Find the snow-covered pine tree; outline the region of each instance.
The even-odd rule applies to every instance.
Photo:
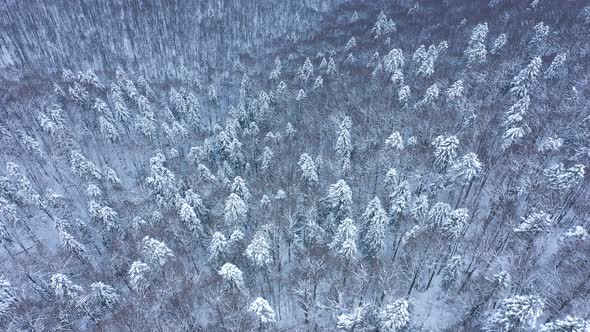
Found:
[[[234,228],[240,228],[245,226],[244,224],[246,220],[248,209],[246,204],[242,198],[236,193],[231,193],[228,197],[225,202],[224,215],[224,219],[227,226]]]
[[[250,198],[250,191],[246,185],[245,181],[244,180],[241,176],[236,176],[231,186],[231,191],[241,197],[243,201],[247,204]]]
[[[567,59],[567,53],[563,52],[558,54],[557,54],[550,65],[544,73],[544,78],[547,79],[553,79],[558,77],[564,70],[564,65]]]
[[[435,164],[440,167],[444,169],[456,158],[457,154],[457,149],[459,145],[459,139],[455,136],[441,136],[436,137],[432,144],[435,148],[434,154],[435,156]]]
[[[254,237],[250,243],[247,247],[245,253],[246,257],[257,267],[263,268],[269,266],[273,260],[273,256],[270,245],[265,235],[261,232],[257,232]]]
[[[352,124],[350,119],[347,115],[341,123],[336,142],[336,154],[338,158],[339,162],[341,166],[341,173],[344,177],[350,170],[351,156],[353,148],[351,140],[350,129]]]
[[[524,96],[529,94],[529,90],[533,84],[537,81],[542,63],[541,57],[537,56],[532,59],[531,62],[514,77],[511,83],[512,86],[510,91],[520,98],[524,97]]]
[[[268,301],[258,296],[249,306],[248,311],[252,312],[256,315],[258,323],[260,328],[264,325],[271,323],[275,321],[275,315],[274,311],[268,302]]]
[[[101,313],[105,311],[110,311],[116,308],[120,303],[121,299],[115,288],[102,282],[95,282],[90,285],[90,292],[84,297],[84,301],[85,305],[91,308],[98,313]]]
[[[226,263],[219,269],[218,274],[223,278],[224,284],[224,291],[229,292],[235,292],[239,293],[243,292],[245,287],[243,277],[243,273],[238,267],[231,263]]]
[[[297,78],[303,82],[307,82],[311,77],[313,74],[313,65],[310,59],[308,58],[307,57],[304,63],[298,70],[297,74]]]
[[[468,183],[478,176],[481,171],[483,166],[478,157],[475,153],[471,152],[464,155],[451,166],[449,172],[453,178],[458,179],[462,183]]]
[[[282,70],[282,66],[281,59],[278,57],[276,57],[274,61],[274,66],[273,70],[272,70],[269,78],[272,80],[278,80],[280,77]]]
[[[379,256],[383,249],[385,244],[386,226],[388,222],[388,218],[384,209],[382,208],[381,203],[378,197],[374,197],[369,203],[362,216],[362,220],[363,222],[360,235],[360,240],[363,251],[368,257],[375,258]]]
[[[585,332],[589,327],[590,323],[581,318],[574,316],[569,315],[561,319],[557,319],[553,321],[543,324],[540,328],[540,332]]]
[[[137,291],[141,292],[147,287],[149,283],[149,279],[148,279],[151,268],[147,264],[140,261],[134,261],[129,269],[128,273],[129,283],[132,288]]]
[[[151,264],[158,266],[164,266],[167,262],[175,257],[172,251],[165,243],[153,238],[147,236],[142,239],[142,253]]]
[[[504,47],[507,43],[507,36],[504,32],[495,39],[490,50],[490,54],[495,55],[499,53]]]
[[[371,31],[374,36],[374,40],[382,36],[382,35],[386,35],[396,31],[396,25],[392,19],[388,19],[383,10],[382,10],[379,15],[376,22]]]
[[[269,170],[272,164],[274,154],[271,148],[267,146],[263,149],[263,151],[261,159],[261,168],[264,172],[265,171]]]
[[[462,80],[458,80],[452,84],[446,91],[446,95],[448,100],[451,101],[455,101],[461,99],[464,95],[464,84]]]
[[[351,218],[345,218],[340,224],[337,229],[333,239],[329,246],[332,251],[334,255],[340,258],[345,262],[349,264],[356,259],[357,253],[357,228]]]
[[[83,292],[83,288],[80,286],[72,282],[68,276],[61,273],[56,273],[51,276],[50,281],[50,287],[54,292],[55,295],[58,299],[68,301],[72,303],[76,303],[80,298],[80,297]]]
[[[486,40],[488,32],[488,25],[486,21],[477,25],[473,30],[470,38],[468,47],[465,51],[465,55],[467,58],[467,63],[470,65],[485,63],[487,61],[487,57]]]
[[[327,199],[330,204],[333,215],[333,220],[336,226],[344,219],[351,216],[352,212],[352,193],[351,189],[345,181],[342,179],[336,183],[330,186]]]
[[[488,319],[484,327],[488,331],[511,331],[517,328],[534,329],[537,320],[542,314],[544,307],[544,300],[537,295],[518,295],[504,299],[496,310]]]
[[[317,185],[319,180],[318,178],[317,169],[315,163],[311,157],[307,153],[303,153],[300,158],[298,164],[301,170],[303,179],[308,186],[313,186]]]
[[[403,139],[401,135],[398,131],[394,131],[386,140],[385,143],[389,148],[400,151],[404,149],[404,143]]]
[[[405,328],[410,324],[411,314],[411,309],[413,304],[413,300],[408,298],[404,298],[395,301],[387,305],[383,308],[379,314],[379,324],[383,332],[396,332],[401,331]]]

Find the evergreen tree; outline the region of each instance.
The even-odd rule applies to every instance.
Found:
[[[246,249],[245,254],[252,262],[255,266],[263,268],[271,264],[273,260],[270,246],[266,238],[263,234],[259,232],[255,235],[253,239]]]
[[[410,314],[411,307],[413,303],[411,299],[401,299],[397,300],[390,304],[385,306],[382,310],[379,315],[381,330],[388,332],[394,332],[401,331],[409,325],[410,321]]]
[[[226,225],[232,227],[243,227],[246,220],[248,209],[247,211],[247,206],[240,196],[235,193],[231,193],[225,202],[224,217]]]
[[[248,309],[249,311],[254,313],[257,317],[258,322],[260,327],[261,327],[265,324],[271,323],[275,321],[275,315],[274,311],[270,305],[264,298],[258,297],[251,304]]]
[[[465,50],[465,54],[468,60],[468,64],[471,65],[481,63],[485,63],[487,59],[486,39],[488,32],[488,26],[487,22],[477,25],[473,30],[470,39],[468,48]]]
[[[163,266],[171,259],[175,257],[171,249],[164,243],[158,240],[152,238],[146,235],[142,241],[142,252],[145,256],[148,261],[155,265]]]
[[[356,258],[357,252],[357,229],[352,219],[347,218],[342,221],[338,227],[333,239],[329,246],[332,251],[333,251],[334,255],[340,258],[347,263],[353,262]]]
[[[341,167],[341,173],[344,175],[348,173],[350,169],[350,161],[353,148],[350,135],[351,121],[349,117],[345,117],[340,127],[336,143],[336,154],[339,160]]]
[[[544,307],[544,302],[538,295],[526,295],[528,296],[517,295],[503,300],[495,313],[490,316],[485,325],[485,329],[489,331],[510,331],[520,327],[534,329],[537,320],[542,314]]]
[[[362,216],[363,224],[360,239],[365,254],[370,257],[377,257],[383,250],[385,243],[385,230],[388,220],[387,214],[381,205],[379,198],[375,197],[369,203]]]
[[[318,178],[317,169],[315,164],[313,160],[307,153],[303,153],[300,158],[298,164],[301,170],[303,178],[307,185],[312,186],[317,185],[319,180]]]
[[[330,186],[327,199],[331,206],[333,212],[333,216],[335,225],[337,225],[346,218],[351,216],[352,212],[352,192],[350,188],[346,182],[341,179],[337,183]]]
[[[543,332],[584,332],[588,327],[589,323],[584,320],[584,319],[569,315],[562,319],[558,319],[548,323],[542,324],[540,331]]]
[[[131,266],[128,273],[129,282],[132,288],[137,291],[143,291],[147,287],[149,282],[148,278],[149,272],[150,274],[150,269],[148,265],[140,261],[134,261]]]
[[[226,263],[219,269],[218,274],[224,279],[224,290],[227,292],[242,292],[245,286],[244,284],[242,271],[234,265],[230,263]]]

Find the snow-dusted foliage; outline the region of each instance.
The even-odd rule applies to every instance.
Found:
[[[332,242],[330,243],[330,247],[336,256],[340,257],[343,261],[349,262],[353,261],[357,255],[357,228],[353,220],[349,218],[344,219],[338,227],[335,235]]]
[[[249,306],[248,310],[254,313],[261,324],[271,323],[275,321],[275,315],[274,311],[268,302],[268,301],[258,296]]]
[[[544,307],[544,303],[543,299],[536,295],[518,295],[504,299],[496,310],[488,319],[485,326],[486,330],[491,331],[510,331],[516,328],[532,329],[536,328],[537,320],[542,314]]]
[[[291,0],[277,1],[160,0],[126,1],[4,1],[0,6],[0,213],[0,331],[345,331],[349,332],[496,331],[585,331],[589,329],[590,185],[586,171],[590,161],[590,6],[584,1]]]
[[[412,299],[405,298],[397,300],[390,304],[386,305],[379,315],[381,330],[389,332],[394,332],[401,331],[409,325],[410,321],[411,308],[413,303]]]
[[[230,263],[225,263],[217,273],[223,278],[226,290],[235,290],[239,291],[243,290],[244,286],[243,273],[239,268],[234,265]]]
[[[473,30],[470,38],[468,47],[465,51],[465,56],[466,54],[468,64],[473,65],[473,64],[484,63],[487,61],[487,57],[486,40],[488,32],[488,23],[479,23]]]

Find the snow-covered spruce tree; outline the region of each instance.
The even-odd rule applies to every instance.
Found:
[[[301,170],[303,179],[308,186],[312,187],[318,184],[319,179],[318,178],[317,169],[315,163],[311,157],[307,153],[303,153],[300,158],[298,164]]]
[[[244,286],[243,274],[241,270],[233,264],[229,263],[225,263],[220,269],[217,273],[223,278],[223,288],[225,292],[236,293],[242,293],[244,290],[245,284]]]
[[[549,34],[550,29],[549,26],[545,25],[544,22],[540,22],[534,26],[533,29],[531,38],[529,42],[529,47],[531,51],[535,54],[539,55],[543,55],[545,50],[545,46],[546,40]]]
[[[148,261],[155,266],[164,266],[167,262],[175,257],[172,251],[165,243],[150,237],[146,236],[142,241],[142,252],[146,259]]]
[[[429,202],[427,194],[420,194],[413,199],[409,211],[409,215],[417,221],[421,221],[425,217],[429,210]]]
[[[490,50],[490,54],[495,55],[499,53],[504,47],[507,43],[507,36],[505,33],[501,33],[503,34],[498,35],[494,41]]]
[[[459,143],[459,139],[455,136],[441,136],[436,137],[432,144],[435,148],[434,154],[435,156],[435,165],[444,169],[456,158],[457,154],[457,150]]]
[[[355,260],[357,255],[357,228],[354,222],[351,218],[345,218],[340,224],[337,229],[333,239],[329,246],[333,253],[347,264],[349,264]]]
[[[567,54],[564,52],[557,54],[553,60],[550,65],[544,73],[544,78],[547,79],[554,79],[563,74],[563,72],[567,70],[566,69],[564,65],[567,59]]]
[[[400,151],[404,149],[404,142],[402,137],[400,133],[396,131],[395,131],[386,139],[385,143],[389,148]]]
[[[465,90],[463,81],[461,80],[457,80],[446,90],[446,94],[447,100],[452,101],[456,101],[462,98],[464,95]]]
[[[445,289],[451,289],[456,282],[458,278],[460,271],[462,263],[462,256],[452,256],[449,260],[443,269],[442,274],[442,287]]]
[[[248,310],[256,315],[259,326],[259,330],[262,331],[263,327],[275,321],[275,315],[274,311],[268,302],[268,301],[258,296],[249,306]]]
[[[269,266],[273,261],[273,257],[270,245],[265,235],[261,232],[257,232],[254,237],[250,243],[247,247],[245,253],[246,257],[257,267],[262,268]]]
[[[0,322],[3,322],[11,318],[15,309],[15,306],[18,302],[18,298],[16,294],[16,290],[7,279],[4,278],[4,276],[0,276]]]
[[[487,320],[484,327],[488,331],[512,331],[517,328],[534,329],[536,325],[537,320],[541,315],[545,306],[543,299],[536,295],[518,295],[504,299],[499,306],[495,311]]]
[[[327,76],[332,76],[336,74],[337,73],[337,69],[335,60],[331,57],[330,56],[328,63],[326,67],[326,71],[325,71]]]
[[[486,21],[477,25],[473,30],[470,38],[468,47],[465,51],[465,55],[467,58],[467,63],[470,65],[485,63],[487,61],[487,57],[486,40],[488,32],[488,25]]]
[[[589,327],[590,323],[581,318],[573,316],[568,315],[562,319],[557,319],[548,323],[543,324],[540,329],[541,332],[582,332],[586,331]]]
[[[390,205],[390,213],[391,217],[406,213],[406,209],[408,208],[411,201],[411,195],[410,186],[408,181],[405,180],[394,186],[393,192],[389,195]]]
[[[540,73],[540,69],[542,64],[542,59],[538,56],[533,58],[527,66],[519,72],[517,76],[514,77],[511,83],[511,87],[510,91],[516,95],[517,97],[522,98],[526,95],[528,95],[531,87],[537,80]]]
[[[336,142],[336,154],[340,164],[341,168],[341,173],[344,177],[350,170],[351,156],[353,148],[351,140],[350,129],[352,124],[350,118],[346,116],[341,123]]]
[[[51,276],[50,281],[50,287],[53,291],[56,297],[61,300],[74,304],[79,300],[83,292],[83,288],[80,286],[72,282],[69,277],[65,275],[60,273],[56,273]]]
[[[84,296],[83,301],[84,305],[88,308],[93,312],[95,317],[99,317],[105,314],[118,308],[121,301],[120,295],[117,292],[115,288],[102,282],[95,282],[90,285],[90,289],[89,293]]]
[[[404,55],[402,50],[398,49],[392,49],[388,54],[383,57],[383,69],[387,74],[392,75],[403,70],[404,64]],[[378,53],[376,53],[377,57],[374,61],[378,62]],[[403,84],[403,79],[401,79],[399,84]],[[402,75],[403,78],[403,74]]]
[[[337,183],[330,186],[327,199],[330,204],[333,218],[333,226],[338,226],[340,222],[346,218],[351,216],[352,212],[352,193],[351,189],[345,181],[342,179],[337,182]]]
[[[343,313],[337,316],[337,322],[336,327],[340,330],[347,332],[352,332],[363,328],[362,325],[364,318],[365,311],[362,305],[353,309],[348,313]]]
[[[177,188],[176,177],[169,169],[165,167],[166,158],[163,154],[159,153],[150,159],[150,174],[145,181],[148,186],[153,189],[156,201],[161,207],[168,207],[172,206],[174,198],[177,192]]]
[[[585,166],[580,164],[574,165],[566,170],[563,164],[559,163],[549,167],[543,171],[543,175],[544,175],[548,182],[548,187],[554,189],[564,191],[572,188],[576,186],[581,183],[584,179],[585,175]]]
[[[374,36],[374,40],[384,35],[386,35],[396,31],[396,25],[392,19],[388,19],[382,9],[379,15],[376,22],[371,31]]]
[[[274,67],[269,77],[272,80],[278,80],[280,77],[282,70],[282,63],[280,58],[278,57],[276,57],[274,61]]]
[[[432,227],[443,236],[451,238],[456,238],[460,235],[469,219],[468,210],[463,208],[453,210],[448,203],[438,202],[433,204],[428,213],[428,219]]]
[[[538,211],[540,212],[535,212],[522,219],[521,223],[517,225],[514,229],[515,232],[525,234],[530,234],[531,237],[541,232],[547,231],[552,222],[551,215],[548,214],[542,211]]]
[[[388,220],[387,214],[381,205],[381,203],[378,197],[374,197],[369,203],[362,216],[362,220],[363,222],[360,235],[360,239],[361,245],[366,256],[373,258],[379,257],[385,245],[385,233]]]
[[[248,210],[247,205],[239,195],[235,193],[231,193],[228,197],[225,202],[224,215],[224,219],[227,226],[234,228],[240,228],[245,226]]]
[[[454,162],[449,171],[452,177],[458,180],[462,183],[469,183],[475,178],[476,178],[481,171],[483,166],[478,157],[476,153],[467,153],[458,160]]]
[[[310,59],[308,58],[307,57],[304,63],[298,70],[297,74],[297,78],[303,82],[306,82],[312,77],[313,73],[313,64],[312,64]]]
[[[411,317],[411,309],[413,304],[413,300],[408,298],[404,298],[395,301],[390,304],[386,305],[381,311],[379,316],[380,320],[380,326],[382,331],[389,332],[395,332],[402,331],[409,325]]]
[[[349,39],[350,40],[346,43],[345,48],[345,52],[349,52],[352,49],[357,45],[355,37],[354,36]]]
[[[134,261],[129,269],[128,274],[129,283],[132,288],[136,291],[142,292],[149,284],[149,274],[151,270],[147,264],[140,261]]]
[[[236,176],[231,186],[231,191],[239,196],[247,204],[250,198],[250,191],[246,185],[246,184],[244,180],[241,176]]]
[[[429,87],[426,91],[422,99],[416,103],[415,107],[418,109],[423,108],[427,106],[432,106],[439,97],[440,91],[439,86],[435,83]]]
[[[219,232],[215,232],[212,237],[208,249],[209,257],[209,261],[217,263],[223,260],[228,252],[228,246],[229,244],[226,238],[223,234]]]
[[[261,169],[264,171],[268,171],[270,168],[272,164],[274,154],[271,148],[267,146],[263,149],[263,152],[261,158]]]

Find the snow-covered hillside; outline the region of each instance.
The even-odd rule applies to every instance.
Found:
[[[587,331],[590,327],[590,217],[587,167],[590,160],[590,93],[589,89],[590,5],[582,1],[510,0],[297,1],[6,1],[0,4],[0,224],[0,331],[29,331]]]

